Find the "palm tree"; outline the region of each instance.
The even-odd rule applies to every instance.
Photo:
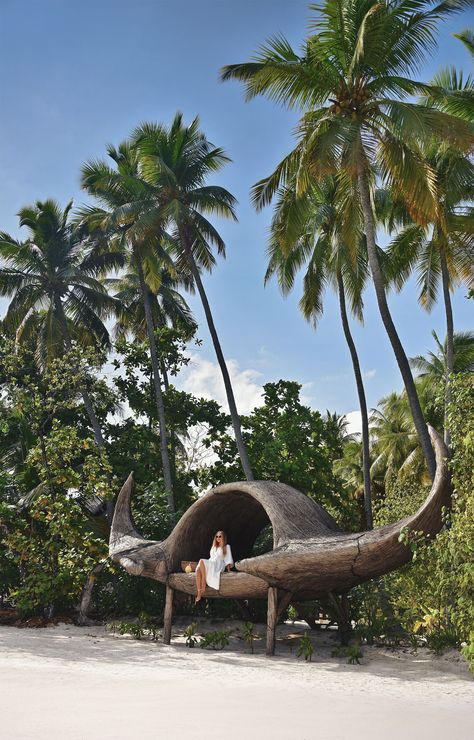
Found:
[[[163,230],[163,219],[153,233],[137,233],[136,224],[153,201],[153,191],[142,178],[139,169],[139,152],[128,142],[124,142],[117,148],[109,146],[107,152],[114,164],[111,168],[106,161],[96,160],[84,164],[82,168],[82,187],[99,201],[101,206],[86,206],[81,209],[79,216],[81,223],[87,226],[92,233],[98,233],[120,245],[129,268],[136,274],[142,301],[149,347],[156,407],[160,434],[160,450],[162,462],[164,484],[170,513],[174,517],[175,509],[171,468],[168,450],[168,441],[160,366],[157,349],[153,316],[154,291],[160,288],[163,267],[174,273],[173,261],[163,244],[167,237]]]
[[[168,270],[163,268],[161,272],[159,287],[152,290],[147,286],[152,312],[154,328],[169,326],[182,331],[188,339],[192,337],[197,327],[190,308],[178,289],[181,285],[189,291],[193,291],[193,282],[186,276],[173,276]],[[142,341],[147,338],[146,321],[138,276],[133,272],[129,272],[118,278],[110,278],[105,281],[106,285],[114,290],[115,297],[122,303],[124,308],[118,317],[115,332],[117,336],[123,336],[129,333]]]
[[[439,197],[439,204],[432,220],[425,225],[410,223],[402,229],[389,247],[393,265],[396,285],[400,289],[414,267],[417,272],[420,289],[419,301],[425,309],[431,310],[436,300],[440,278],[446,314],[447,372],[445,385],[446,407],[449,403],[449,376],[454,370],[454,322],[450,292],[463,280],[469,281],[474,272],[474,256],[473,215],[466,203],[474,198],[474,165],[469,158],[447,144],[435,140],[429,142],[424,149],[425,159],[436,174]],[[445,424],[445,441],[449,446],[449,431]]]
[[[386,481],[402,472],[415,469],[421,471],[423,456],[407,397],[406,392],[400,393],[393,392],[379,401],[377,409],[372,409],[370,420],[372,461],[371,472],[372,478]],[[424,414],[430,424],[436,428],[441,428],[443,423],[436,397],[436,392],[431,379],[416,378],[417,390]]]
[[[373,459],[372,467],[373,473],[383,477],[385,483],[393,476],[397,475],[400,470],[404,470],[420,461],[420,449],[409,406],[407,402],[406,395],[393,392],[378,402],[378,409],[372,409],[370,422],[373,441],[372,449]]]
[[[198,117],[188,127],[183,124],[182,115],[178,112],[169,128],[156,124],[143,124],[136,129],[132,139],[140,152],[142,177],[155,194],[155,202],[143,199],[141,216],[135,226],[137,233],[144,234],[151,233],[165,221],[173,227],[178,253],[177,267],[188,271],[192,276],[200,297],[223,379],[238,451],[242,467],[247,480],[254,480],[242,434],[240,421],[229,374],[201,276],[201,270],[211,271],[216,261],[211,248],[215,246],[219,255],[225,256],[225,245],[220,235],[208,219],[209,214],[235,219],[235,198],[223,187],[205,184],[207,177],[220,169],[229,159],[221,148],[214,147],[200,130]]]
[[[451,93],[409,78],[425,55],[434,48],[436,24],[450,14],[471,4],[471,0],[455,0],[434,5],[425,0],[325,0],[321,6],[310,6],[319,13],[310,25],[311,35],[307,38],[302,55],[298,55],[284,37],[273,38],[260,49],[253,62],[226,66],[222,72],[222,79],[238,79],[245,82],[247,99],[263,94],[290,107],[299,107],[304,111],[299,126],[297,146],[277,167],[273,174],[254,187],[254,201],[258,208],[266,205],[291,172],[298,172],[297,190],[302,193],[314,179],[341,172],[357,181],[367,243],[369,264],[381,316],[392,345],[405,386],[416,428],[431,477],[435,471],[435,459],[410,367],[388,307],[383,276],[376,249],[376,232],[371,185],[376,166],[383,180],[393,185],[419,219],[426,219],[437,210],[436,176],[423,158],[419,144],[422,139],[438,135],[467,150],[473,143],[472,128],[464,121],[443,111],[409,101],[410,96],[430,93],[447,101]]]
[[[117,309],[117,302],[109,296],[99,278],[103,273],[121,266],[122,260],[120,254],[85,239],[69,219],[72,202],[63,210],[55,201],[47,200],[21,209],[19,213],[20,226],[28,228],[29,238],[25,241],[18,241],[5,232],[0,233],[0,254],[5,266],[0,269],[0,295],[12,297],[3,323],[6,330],[15,331],[17,342],[27,341],[34,334],[38,364],[44,367],[52,358],[72,349],[73,338],[106,349],[110,346],[109,335],[103,320]],[[94,434],[97,446],[104,446],[104,439],[88,390],[82,387],[81,394]]]
[[[342,203],[358,203],[350,194],[351,182],[346,182],[343,190],[332,177],[328,177],[318,184],[313,183],[299,198],[292,184],[279,190],[267,252],[269,259],[265,280],[276,274],[283,295],[293,288],[296,273],[304,264],[308,265],[303,280],[303,295],[300,301],[300,308],[304,316],[315,328],[323,310],[322,295],[327,284],[331,284],[338,296],[341,319],[345,338],[350,352],[356,383],[362,420],[363,476],[364,506],[367,528],[372,529],[372,514],[368,412],[364,386],[358,355],[350,328],[345,298],[349,296],[352,313],[362,320],[363,305],[362,293],[367,274],[367,256],[364,244],[356,246],[355,242],[362,242],[361,213],[353,212],[350,225],[344,222]]]
[[[448,344],[447,337],[443,344],[433,329],[432,334],[436,344],[437,350],[436,352],[429,351],[427,357],[419,355],[410,359],[410,364],[419,373],[418,377],[427,379],[434,383],[438,382],[445,385],[447,379],[451,373],[474,372],[474,332],[470,331],[454,333],[453,342],[453,365],[452,370],[448,368]]]

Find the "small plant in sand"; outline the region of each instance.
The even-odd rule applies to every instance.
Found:
[[[159,630],[154,618],[145,612],[141,612],[139,616],[139,624],[143,630],[143,634],[149,636],[154,642],[159,638],[160,634]]]
[[[130,635],[136,639],[140,639],[145,636],[150,638],[155,641],[160,637],[159,632],[157,627],[152,618],[148,615],[142,613],[137,622],[117,621],[112,622],[107,625],[107,629],[114,634],[118,633],[120,635]]]
[[[312,642],[306,631],[304,635],[300,640],[300,643],[296,655],[298,657],[304,657],[305,661],[311,662],[314,650]]]
[[[331,653],[331,657],[348,657],[348,663],[353,665],[356,664],[360,665],[360,660],[363,656],[359,643],[355,643],[349,646],[339,646],[332,649]]]
[[[214,631],[210,632],[203,636],[199,643],[199,648],[211,648],[215,650],[222,649],[229,644],[229,637],[231,633],[231,630],[221,630],[219,631]]]
[[[413,633],[408,633],[407,638],[408,641],[414,655],[415,654],[416,655],[419,647],[423,646],[424,643],[422,639],[417,634]]]
[[[140,639],[145,633],[144,628],[139,623],[122,621],[114,621],[109,626],[110,631],[114,634],[118,633],[122,636],[128,634],[136,639]]]
[[[356,644],[351,645],[346,648],[346,654],[348,658],[348,663],[352,665],[360,665],[360,660],[363,656],[363,654],[359,644],[355,643]]]
[[[254,625],[250,622],[245,622],[242,628],[241,634],[242,638],[247,644],[250,648],[252,655],[254,652],[254,639],[260,639],[260,634],[254,632]]]
[[[184,635],[186,639],[185,643],[187,647],[193,648],[199,642],[196,636],[197,622],[192,622],[184,631]]]

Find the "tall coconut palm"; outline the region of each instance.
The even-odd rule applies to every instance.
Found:
[[[449,403],[450,384],[449,377],[454,370],[454,321],[450,292],[464,280],[469,281],[474,276],[474,220],[471,208],[465,205],[474,198],[474,165],[470,159],[446,143],[435,140],[428,142],[423,151],[428,164],[436,174],[439,202],[437,210],[430,222],[423,226],[411,223],[404,227],[390,245],[389,250],[394,268],[395,281],[399,289],[414,268],[417,273],[420,290],[419,301],[426,310],[430,311],[436,300],[440,281],[442,289],[446,317],[447,373],[445,385],[446,409]],[[449,445],[449,431],[445,423],[445,441]]]
[[[153,293],[159,288],[163,266],[174,272],[172,258],[163,246],[166,235],[163,231],[163,220],[150,232],[138,234],[135,225],[153,202],[153,191],[141,177],[139,169],[139,152],[128,142],[123,142],[118,148],[108,147],[108,154],[113,163],[112,168],[106,161],[96,160],[84,164],[82,168],[82,187],[99,201],[101,207],[91,206],[83,207],[79,214],[80,222],[88,227],[92,233],[98,232],[120,245],[129,268],[136,274],[142,301],[149,347],[156,407],[160,434],[160,449],[168,507],[173,517],[175,512],[172,475],[168,449],[167,432],[160,366],[154,332],[153,309]]]
[[[88,344],[91,339],[95,346],[107,349],[110,345],[109,335],[103,320],[117,309],[117,302],[109,296],[99,278],[106,272],[120,267],[123,262],[122,255],[84,239],[69,218],[72,202],[63,210],[55,201],[47,200],[21,209],[19,213],[20,226],[28,229],[29,237],[24,241],[18,241],[6,233],[0,233],[0,257],[5,265],[0,270],[0,294],[12,297],[3,323],[5,328],[16,332],[17,342],[30,338],[33,328],[36,344],[36,353],[39,364],[43,366],[52,358],[72,348],[72,337],[79,339],[86,336]],[[82,388],[81,393],[94,434],[96,445],[103,446],[104,439],[88,390]]]
[[[454,354],[453,370],[448,369],[448,349],[447,337],[443,344],[438,337],[435,331],[432,331],[432,335],[435,341],[437,352],[429,351],[426,357],[421,355],[409,359],[413,368],[418,371],[420,378],[424,378],[433,383],[439,382],[444,385],[448,376],[451,372],[458,373],[474,372],[474,331],[459,332],[455,332],[453,342]]]
[[[187,269],[192,276],[200,297],[223,379],[238,451],[242,467],[247,480],[254,480],[241,430],[241,426],[230,378],[201,275],[202,270],[211,270],[215,263],[212,247],[216,248],[219,255],[225,256],[225,243],[208,218],[213,215],[235,219],[235,198],[223,187],[206,184],[207,178],[229,161],[223,150],[212,145],[200,130],[197,117],[188,127],[183,124],[182,115],[178,112],[169,128],[156,124],[143,124],[134,131],[133,141],[140,151],[141,173],[149,188],[153,189],[157,199],[152,203],[144,200],[142,214],[135,226],[137,233],[146,234],[159,227],[164,220],[173,227],[178,253],[177,267]]]
[[[376,165],[383,179],[394,186],[421,220],[437,210],[436,176],[424,160],[419,147],[420,140],[438,134],[466,150],[473,144],[472,130],[466,122],[445,112],[410,101],[410,95],[434,93],[440,98],[449,99],[450,93],[410,78],[426,54],[434,48],[437,23],[455,11],[471,4],[471,0],[456,0],[434,4],[425,0],[324,0],[322,5],[310,7],[319,13],[310,23],[310,32],[300,56],[282,35],[272,39],[260,49],[253,62],[225,66],[222,79],[238,79],[246,83],[247,99],[263,94],[280,103],[303,110],[296,147],[278,166],[272,175],[259,183],[254,190],[254,201],[258,207],[266,206],[291,171],[298,171],[297,190],[303,192],[312,180],[342,171],[357,181],[367,243],[369,264],[381,316],[392,345],[408,396],[415,424],[430,474],[434,476],[435,460],[426,425],[407,358],[390,313],[376,247],[376,230],[370,181]]]
[[[158,287],[153,291],[147,286],[148,298],[151,308],[154,330],[168,326],[179,329],[186,339],[191,339],[197,328],[190,308],[178,289],[181,285],[193,292],[193,283],[189,276],[182,274],[171,275],[168,269],[162,268]],[[115,290],[115,296],[124,307],[118,316],[115,328],[115,333],[117,337],[131,335],[142,341],[147,341],[147,325],[141,288],[137,274],[133,272],[129,272],[119,278],[112,278],[106,281],[108,286]],[[171,430],[171,465],[174,478],[176,470],[176,448],[180,443],[174,430]],[[160,369],[165,391],[169,390],[169,382],[168,369],[165,362],[160,360]]]
[[[280,288],[284,295],[293,287],[296,273],[305,265],[307,266],[303,279],[303,295],[300,301],[300,308],[304,316],[315,328],[323,310],[323,294],[327,284],[331,285],[338,295],[340,314],[345,338],[350,352],[356,383],[362,422],[363,474],[364,507],[367,527],[372,529],[372,512],[368,415],[364,384],[357,351],[350,328],[346,304],[348,294],[352,313],[362,320],[363,305],[362,292],[368,274],[366,249],[362,238],[360,208],[351,210],[350,225],[344,221],[347,217],[343,204],[357,205],[357,199],[351,196],[351,183],[347,180],[342,188],[332,177],[328,177],[318,184],[313,184],[299,197],[292,184],[279,190],[272,224],[267,252],[269,259],[265,280],[276,274]]]

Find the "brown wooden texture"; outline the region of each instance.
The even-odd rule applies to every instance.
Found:
[[[277,613],[277,618],[279,619],[285,610],[286,610],[293,598],[293,594],[290,592],[283,592],[279,595]]]
[[[208,555],[213,536],[219,528],[227,532],[239,573],[253,576],[256,580],[235,580],[236,573],[222,575],[223,585],[217,596],[209,589],[206,596],[238,598],[251,597],[257,592],[264,596],[262,583],[293,593],[295,600],[303,601],[345,592],[353,586],[398,568],[412,558],[412,551],[398,539],[403,526],[435,536],[442,526],[441,507],[449,505],[451,488],[446,461],[447,451],[442,439],[434,430],[430,430],[436,454],[437,468],[430,495],[416,513],[396,523],[373,530],[354,534],[342,532],[328,513],[311,499],[287,485],[267,481],[241,482],[217,487],[198,499],[181,518],[168,538],[162,542],[148,542],[135,530],[130,511],[130,498],[133,486],[133,477],[128,478],[118,498],[110,535],[110,556],[131,573],[174,584],[178,590],[195,593],[194,575],[178,574],[181,560],[197,560]],[[270,552],[255,558],[251,550],[261,529],[270,523],[273,527],[274,549]]]
[[[171,640],[171,634],[173,611],[174,591],[171,587],[167,586],[166,589],[166,595],[164,615],[163,639],[163,643],[169,645]]]
[[[207,586],[203,596],[207,598],[233,598],[237,599],[250,598],[265,598],[267,594],[268,588],[267,582],[259,578],[243,573],[232,572],[220,574],[220,587],[218,591]],[[172,573],[168,578],[167,584],[174,589],[192,595],[196,595],[197,591],[196,586],[196,574],[176,573]]]
[[[266,655],[270,656],[275,654],[276,630],[278,615],[278,589],[274,587],[270,587],[268,591],[267,626]]]

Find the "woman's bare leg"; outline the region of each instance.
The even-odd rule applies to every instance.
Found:
[[[204,563],[201,560],[198,564],[196,571],[197,593],[195,601],[196,604],[202,597],[202,595],[205,590],[206,586],[206,571]]]
[[[206,588],[206,567],[204,562],[201,562],[201,597],[204,592]]]

